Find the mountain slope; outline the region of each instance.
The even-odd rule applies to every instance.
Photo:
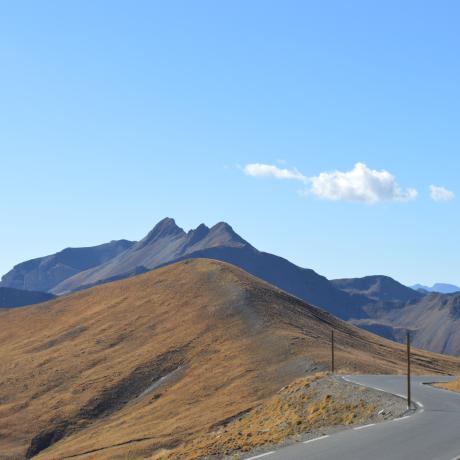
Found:
[[[11,308],[18,307],[35,304],[48,301],[54,298],[52,294],[34,291],[27,291],[9,288],[0,287],[0,308]]]
[[[376,275],[378,276],[369,276],[361,278],[341,279],[331,280],[332,284],[338,288],[352,294],[358,294],[369,298],[376,301],[396,301],[405,302],[416,299],[421,299],[424,295],[406,286],[387,276]]]
[[[67,278],[77,273],[105,262],[131,247],[133,243],[126,240],[119,240],[93,247],[79,248],[67,248],[55,254],[30,260],[16,265],[13,269],[3,276],[0,283],[0,287],[7,287],[25,290],[45,291],[50,291],[58,284]]]
[[[0,451],[5,459],[23,458],[26,453],[39,459],[53,459],[88,453],[84,458],[111,459],[149,457],[160,449],[175,446],[208,431],[265,400],[295,378],[328,365],[331,327],[336,330],[337,366],[345,372],[404,372],[405,347],[384,340],[352,326],[269,285],[228,264],[209,260],[192,260],[169,266],[129,279],[96,287],[37,306],[0,312]],[[458,360],[415,350],[414,372],[455,372],[460,369]]]
[[[239,248],[216,247],[195,252],[173,262],[175,262],[189,258],[208,258],[226,262],[236,266],[265,281],[299,298],[324,309],[342,319],[368,317],[362,307],[370,302],[367,297],[357,294],[350,294],[339,289],[332,285],[329,280],[310,269],[303,269],[280,257],[265,252],[261,252],[250,246]]]
[[[396,312],[390,312],[383,317],[394,325],[401,327],[405,327],[413,330],[413,341],[415,346],[437,351],[443,353],[455,355],[460,355],[460,294],[431,294],[424,297],[417,303],[409,303],[402,309]]]
[[[410,301],[401,305],[397,308],[384,310],[380,309],[375,318],[351,320],[352,323],[369,331],[403,343],[406,339],[406,330],[410,330],[414,346],[442,353],[458,356],[460,355],[460,294],[439,294],[433,293],[422,297],[419,301]]]

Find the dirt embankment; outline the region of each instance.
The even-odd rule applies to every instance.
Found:
[[[205,435],[201,436],[189,443],[169,451],[165,450],[152,457],[152,460],[181,460],[204,459],[215,460],[225,458],[238,459],[245,453],[256,450],[256,454],[280,444],[309,439],[341,429],[363,424],[379,422],[400,416],[407,410],[405,402],[400,398],[381,392],[355,385],[325,374],[318,374],[313,376],[296,380],[267,401],[248,411],[224,422]]]

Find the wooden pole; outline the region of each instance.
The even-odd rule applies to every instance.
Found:
[[[408,407],[410,410],[411,406],[411,340],[410,333],[411,332],[407,331],[407,399]]]
[[[334,331],[332,328],[331,335],[331,367],[332,373],[335,373],[335,361],[334,338]]]

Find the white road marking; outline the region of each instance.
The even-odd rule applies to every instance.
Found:
[[[360,430],[371,427],[377,425],[375,424],[376,423],[367,425],[354,428],[354,430]]]
[[[272,452],[268,452],[263,454],[248,458],[247,460],[253,460],[268,456],[269,455],[271,455],[275,453],[275,451],[270,451]]]
[[[415,402],[420,406],[418,407],[424,408],[424,405],[422,403],[418,402]]]
[[[451,459],[452,460],[460,460],[460,455],[457,456]]]
[[[400,418],[394,419],[394,421],[399,421],[404,420],[412,417],[409,416],[405,416]]]
[[[323,439],[331,437],[328,435],[326,435],[324,436],[310,440],[304,442],[304,444],[307,444],[315,442]]]

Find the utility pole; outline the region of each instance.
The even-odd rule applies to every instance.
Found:
[[[335,359],[334,340],[334,331],[332,328],[331,333],[331,369],[332,373],[335,373]]]
[[[410,333],[411,332],[407,331],[407,339],[406,337],[407,345],[407,399],[408,407],[410,410],[411,406],[411,340]]]

